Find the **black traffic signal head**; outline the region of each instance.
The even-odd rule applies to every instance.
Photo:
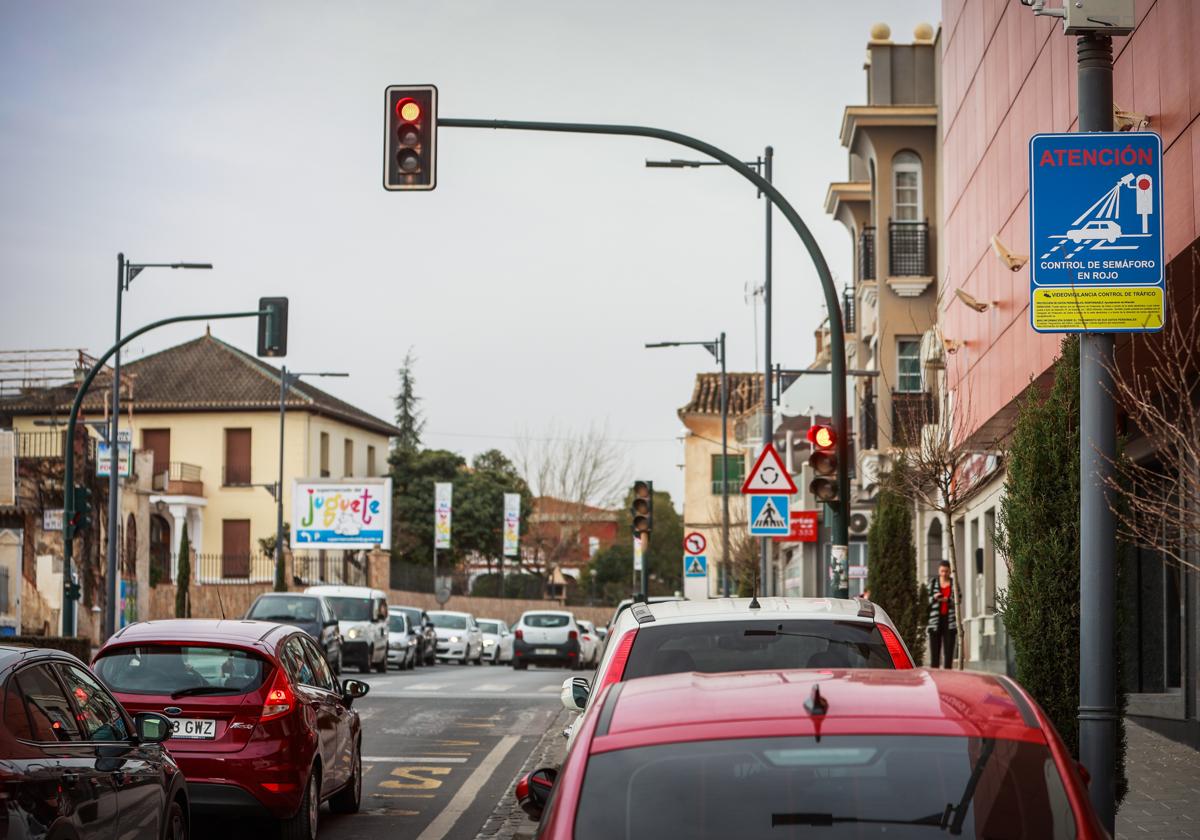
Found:
[[[630,509],[631,517],[631,527],[635,538],[648,533],[652,530],[653,505],[653,493],[652,482],[640,480],[635,482]]]
[[[80,532],[91,528],[93,524],[92,490],[85,486],[74,486],[72,496],[72,516],[66,524],[67,537],[69,538]]]
[[[286,357],[287,347],[288,313],[288,298],[284,297],[260,298],[259,309],[257,356],[262,357]]]
[[[437,88],[431,85],[391,86],[386,89],[384,187],[388,190],[433,190],[436,182]]]
[[[832,426],[822,425],[814,425],[808,430],[807,438],[811,445],[811,452],[808,463],[815,477],[810,483],[809,489],[816,500],[823,502],[835,502],[838,497],[837,473],[838,469],[837,442],[837,434]]]

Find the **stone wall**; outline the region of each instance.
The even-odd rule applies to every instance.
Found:
[[[257,596],[274,588],[271,583],[243,584],[238,583],[222,584],[193,584],[188,588],[191,604],[191,618],[242,618]],[[149,620],[175,618],[176,586],[167,582],[150,588],[149,611],[146,616]]]

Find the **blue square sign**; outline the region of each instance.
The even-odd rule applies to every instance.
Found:
[[[1157,133],[1112,133],[1037,134],[1030,139],[1030,325],[1039,332],[1150,332],[1162,329],[1164,314],[1164,257],[1162,207],[1162,143]]]
[[[789,495],[749,495],[749,533],[753,536],[765,536],[788,535],[790,531]]]

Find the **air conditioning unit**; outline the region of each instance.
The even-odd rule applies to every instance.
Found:
[[[851,535],[862,535],[866,534],[870,526],[871,517],[870,512],[858,511],[852,511],[849,519],[848,528]]]

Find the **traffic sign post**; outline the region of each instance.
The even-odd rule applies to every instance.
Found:
[[[707,566],[707,539],[701,532],[693,531],[686,534],[683,540],[684,597],[690,600],[700,600],[710,597]]]
[[[1162,211],[1162,142],[1157,133],[1093,132],[1070,134],[1037,134],[1029,140],[1031,261],[1030,280],[1030,325],[1039,332],[1156,332],[1163,328],[1165,313],[1165,276]]]

